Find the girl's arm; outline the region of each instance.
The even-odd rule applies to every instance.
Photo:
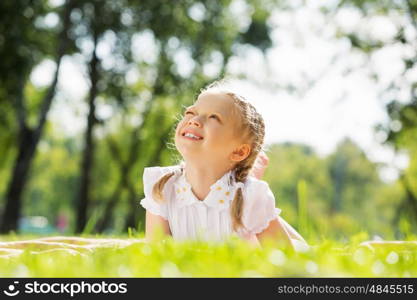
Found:
[[[264,151],[261,151],[258,155],[257,160],[256,158],[255,164],[252,170],[251,171],[251,175],[257,178],[257,179],[261,179],[263,176],[267,166],[269,163],[269,159]]]
[[[278,243],[278,245],[286,247],[292,247],[291,239],[291,235],[287,231],[285,226],[278,217],[269,222],[269,226],[265,230],[258,234],[256,236],[262,246],[264,246],[269,243]]]
[[[294,240],[298,240],[299,241],[307,244],[303,237],[290,225],[282,218],[280,217],[278,217],[281,223],[285,228],[290,237]]]
[[[262,239],[264,241],[269,238],[278,239],[282,240],[285,243],[291,243],[290,239],[297,240],[301,242],[306,243],[300,234],[290,225],[286,221],[280,217],[275,220],[271,221],[268,228],[256,236],[262,244]],[[269,159],[264,151],[261,151],[257,159],[257,163],[255,167],[252,171],[252,175],[261,180],[267,167],[269,163]]]
[[[162,236],[166,236],[166,235],[170,236],[172,235],[170,230],[168,221],[166,220],[162,217],[158,215],[153,214],[147,210],[146,211],[146,222],[145,237],[148,242],[156,240]]]

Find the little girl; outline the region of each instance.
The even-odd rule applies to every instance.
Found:
[[[253,106],[240,96],[225,89],[221,82],[215,82],[202,91],[193,105],[187,108],[175,131],[175,146],[184,159],[179,165],[164,167],[150,167],[144,169],[143,180],[145,197],[140,203],[146,210],[146,240],[154,240],[158,230],[179,240],[223,241],[232,235],[236,235],[252,244],[259,245],[271,240],[280,244],[294,246],[305,241],[291,226],[278,216],[281,210],[275,207],[275,198],[267,183],[256,178],[250,174],[263,146],[265,130],[263,119]]]

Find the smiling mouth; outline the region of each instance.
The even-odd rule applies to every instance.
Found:
[[[188,132],[186,132],[182,134],[183,137],[194,140],[202,140],[203,138],[204,137],[200,137]]]

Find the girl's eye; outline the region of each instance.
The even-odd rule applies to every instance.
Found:
[[[218,120],[218,117],[215,115],[210,115],[210,118],[214,118]]]
[[[186,110],[185,115],[189,114],[193,114],[193,112],[189,111],[187,111]]]

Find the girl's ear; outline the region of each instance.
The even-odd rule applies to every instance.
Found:
[[[242,144],[234,150],[233,151],[230,157],[231,160],[235,162],[239,162],[244,160],[245,159],[250,155],[251,149],[250,145],[246,144]]]

